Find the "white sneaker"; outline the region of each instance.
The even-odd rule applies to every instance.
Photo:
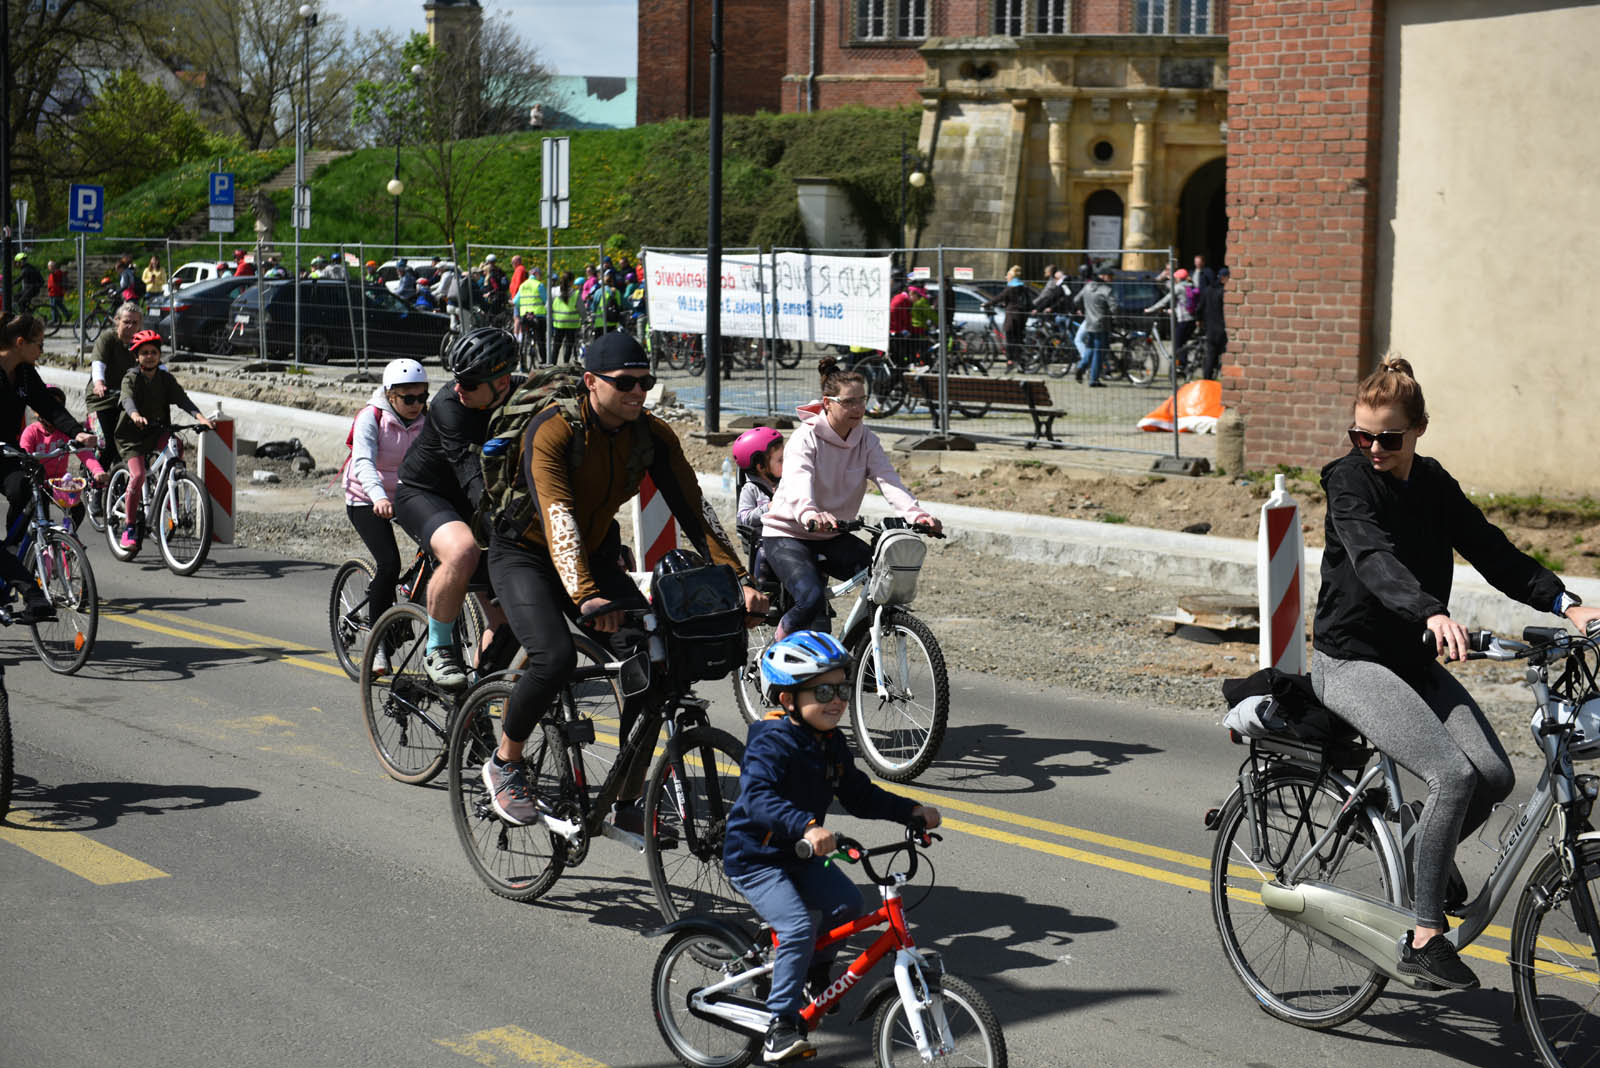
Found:
[[[387,675],[391,669],[389,657],[386,651],[380,647],[374,651],[372,659],[372,673],[376,676]]]

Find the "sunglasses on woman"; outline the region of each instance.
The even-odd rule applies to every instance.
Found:
[[[1375,440],[1384,451],[1398,451],[1403,447],[1406,430],[1387,431],[1374,434],[1357,428],[1349,428],[1348,433],[1349,439],[1355,447],[1364,451],[1369,450]]]
[[[825,683],[803,688],[804,692],[811,692],[818,703],[826,704],[836,700],[847,700],[849,695],[849,683]]]

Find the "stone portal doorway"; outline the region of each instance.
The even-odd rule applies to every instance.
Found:
[[[1196,169],[1186,181],[1180,194],[1177,232],[1178,264],[1189,265],[1196,254],[1204,254],[1209,265],[1220,266],[1226,263],[1227,220],[1225,194],[1225,157],[1218,157]]]
[[[1126,238],[1123,198],[1111,189],[1100,189],[1090,194],[1085,200],[1083,230],[1085,247],[1091,250],[1113,250],[1121,248]],[[1095,256],[1096,261],[1109,257]]]

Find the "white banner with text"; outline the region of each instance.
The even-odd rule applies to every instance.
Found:
[[[888,347],[889,257],[859,257],[779,253],[775,256],[724,255],[721,274],[722,332],[725,336],[782,338],[786,340],[881,349]],[[651,330],[699,334],[705,333],[706,267],[705,256],[645,252],[646,289]]]

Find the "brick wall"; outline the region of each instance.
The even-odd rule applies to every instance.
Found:
[[[712,0],[640,0],[638,10],[638,101],[636,121],[642,124],[678,117],[704,117],[709,111],[709,52]],[[771,0],[724,0],[724,113],[739,114],[779,110],[781,86],[780,72],[785,62],[787,42],[781,23],[774,24]]]
[[[1384,24],[1378,0],[1232,0],[1228,14],[1230,74],[1228,105],[1228,260],[1234,274],[1227,306],[1230,341],[1222,373],[1225,405],[1237,408],[1244,420],[1247,465],[1318,464],[1334,456],[1348,420],[1354,385],[1371,364]]]

